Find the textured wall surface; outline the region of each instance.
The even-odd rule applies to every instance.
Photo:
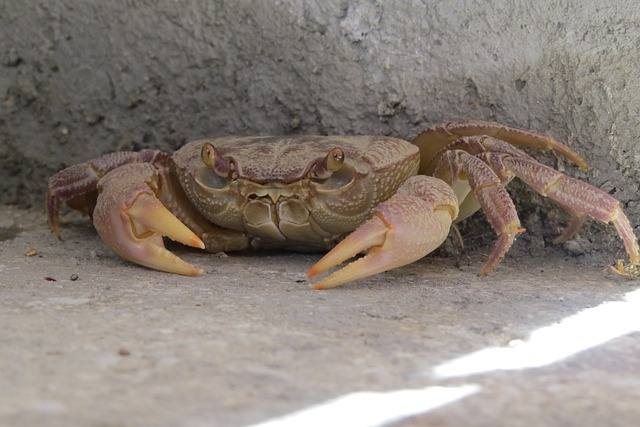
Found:
[[[61,168],[110,151],[148,147],[172,150],[191,139],[224,134],[378,133],[410,138],[426,126],[450,119],[489,119],[554,134],[586,157],[592,167],[586,175],[566,164],[567,171],[620,198],[634,224],[640,223],[638,184],[640,180],[640,71],[640,3],[633,1],[588,2],[565,0],[515,1],[507,8],[502,1],[413,1],[399,2],[338,0],[312,1],[126,1],[32,0],[28,2],[4,1],[0,6],[0,202],[41,206],[47,177]],[[547,163],[564,169],[562,161],[543,156]]]

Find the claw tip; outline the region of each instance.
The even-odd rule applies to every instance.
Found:
[[[194,247],[205,250],[205,245],[204,243],[198,236],[194,235],[193,236],[191,240],[190,246]]]
[[[307,271],[306,276],[308,279],[313,277],[317,275],[320,271],[317,269],[315,265],[314,265]]]

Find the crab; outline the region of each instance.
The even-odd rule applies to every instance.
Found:
[[[628,264],[618,260],[610,269],[624,276],[640,275],[640,250],[632,226],[615,198],[595,187],[542,164],[516,146],[552,151],[586,170],[585,159],[550,136],[496,123],[475,121],[437,125],[422,132],[411,142],[384,136],[221,137],[188,143],[172,155],[156,150],[111,153],[62,170],[49,179],[47,202],[48,219],[52,232],[61,239],[59,213],[61,202],[91,216],[99,236],[115,253],[125,259],[150,268],[185,275],[202,275],[204,270],[184,261],[164,247],[163,237],[214,253],[265,248],[282,248],[296,250],[329,250],[307,273],[308,278],[328,273],[311,285],[314,289],[330,288],[414,262],[436,249],[447,238],[451,226],[481,209],[498,236],[495,246],[478,274],[486,275],[495,269],[523,229],[515,207],[505,187],[516,176],[539,193],[557,202],[571,217],[565,229],[553,242],[559,244],[572,238],[588,217],[614,225],[629,258]],[[367,254],[335,271],[329,271],[361,253]]]

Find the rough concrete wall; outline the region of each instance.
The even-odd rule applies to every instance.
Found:
[[[548,132],[564,140],[590,162],[591,170],[585,175],[568,166],[569,173],[585,179],[622,200],[634,224],[640,224],[639,183],[640,87],[638,64],[640,49],[640,3],[633,0],[589,2],[567,0],[513,1],[506,8],[503,1],[413,1],[399,2],[338,0],[308,1],[136,1],[32,0],[28,2],[8,1],[0,3],[0,93],[4,94],[0,114],[0,202],[26,205],[41,204],[46,178],[60,168],[114,150],[155,147],[170,151],[191,139],[222,134],[379,133],[409,138],[428,125],[451,119],[488,119]],[[565,166],[552,157],[543,157],[557,167]]]

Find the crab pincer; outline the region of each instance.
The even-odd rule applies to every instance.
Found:
[[[168,272],[191,276],[202,275],[202,270],[184,261],[166,249],[163,242],[163,236],[190,246],[204,249],[205,245],[200,238],[183,223],[159,201],[152,189],[160,187],[160,177],[155,168],[148,163],[125,165],[105,175],[99,184],[100,193],[93,214],[95,227],[102,240],[120,257],[141,265]]]
[[[311,268],[306,275],[310,278],[327,271],[361,252],[368,250],[366,255],[312,284],[312,289],[328,289],[355,280],[370,276],[414,262],[436,249],[447,237],[451,225],[458,213],[458,204],[456,196],[451,188],[438,179],[424,176],[415,176],[406,181],[394,196],[381,204],[374,210],[372,218],[360,226],[337,245]]]

